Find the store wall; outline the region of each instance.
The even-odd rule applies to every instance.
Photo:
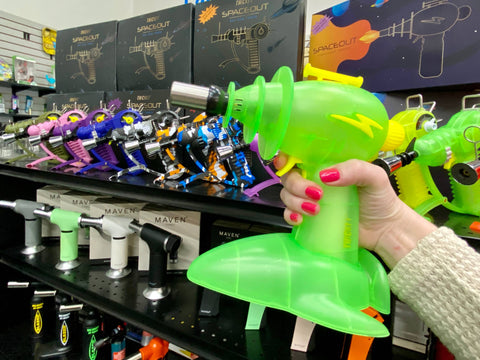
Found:
[[[10,0],[0,0],[0,9],[4,11],[23,18],[49,26],[55,29],[59,30],[101,22],[113,20],[119,20],[169,7],[185,4],[185,0],[104,0],[100,1],[96,0],[69,1],[57,0],[24,0],[20,4]],[[306,0],[307,4],[307,8],[306,29],[310,29],[311,17],[312,14],[342,2],[338,0]],[[195,0],[189,0],[189,2],[195,3]]]

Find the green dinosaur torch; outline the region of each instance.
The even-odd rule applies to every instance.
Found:
[[[424,175],[425,171],[428,171],[428,166],[424,164],[420,164],[416,162],[412,162],[407,166],[401,167],[396,170],[394,174],[400,199],[420,214],[424,215],[434,208],[446,202],[447,198],[437,193],[433,194],[430,190]],[[406,109],[394,115],[391,120],[401,125],[404,129],[404,138],[399,147],[395,149],[394,153],[409,152],[415,141],[428,134],[436,130],[438,121],[435,117],[432,112],[436,104],[435,102],[423,102],[423,97],[420,93],[406,97]],[[417,106],[413,105],[417,99]]]
[[[448,172],[450,184],[452,199],[441,203],[445,207],[452,211],[476,216],[480,215],[480,166],[480,109],[476,102],[480,100],[480,94],[467,95],[462,98],[462,109],[453,115],[445,125],[415,140],[412,148],[389,158],[375,160],[374,163],[384,168],[388,173],[392,173],[399,165],[398,160],[402,159],[401,166],[406,166],[413,161],[420,166],[429,190],[434,197],[439,198],[444,197],[432,176],[429,167],[443,166]],[[466,102],[473,99],[475,103],[472,107],[467,107]]]
[[[222,245],[199,256],[190,266],[187,275],[190,280],[204,287],[247,301],[286,311],[324,326],[347,333],[378,337],[388,336],[387,327],[360,311],[370,306],[383,313],[390,312],[390,292],[386,273],[380,262],[367,250],[358,247],[359,207],[356,187],[323,187],[324,193],[321,203],[322,210],[318,215],[307,218],[289,234],[277,233],[250,237]],[[381,102],[370,92],[349,84],[332,81],[309,80],[294,82],[293,75],[289,67],[280,67],[268,84],[261,75],[250,85],[237,90],[231,82],[226,93],[216,86],[208,88],[175,82],[171,86],[171,101],[174,105],[201,109],[211,114],[223,114],[225,119],[235,118],[243,123],[246,141],[250,142],[258,132],[259,152],[263,158],[270,159],[280,150],[301,167],[306,178],[320,184],[319,171],[348,159],[373,160],[386,141],[389,130],[388,115]]]

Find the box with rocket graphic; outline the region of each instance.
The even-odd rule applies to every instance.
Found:
[[[133,90],[169,89],[172,81],[191,82],[192,60],[193,4],[185,4],[119,21],[118,26],[117,49],[117,73],[118,91]]]
[[[269,82],[277,69],[282,66],[289,66],[298,80],[302,79],[304,44],[305,0],[288,1],[282,0],[237,0],[233,1],[217,0],[198,3],[195,8],[194,51],[194,83],[199,85],[208,86],[214,84],[226,88],[230,82],[234,82],[241,87],[251,84],[257,76],[262,75]]]
[[[110,21],[108,22],[100,23],[62,30],[58,31],[57,36],[55,61],[56,83],[56,89],[58,93],[82,92],[97,91],[107,91],[116,90],[116,70],[115,63],[117,27],[117,21]]]
[[[350,75],[364,77],[364,88],[370,91],[378,92],[479,83],[480,77],[476,69],[480,58],[480,34],[477,30],[480,19],[480,2],[471,0],[431,0],[427,1],[405,0],[352,0],[335,6],[312,16],[309,61],[315,67]]]

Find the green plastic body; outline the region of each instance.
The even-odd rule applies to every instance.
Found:
[[[8,133],[17,134],[26,133],[26,129],[31,125],[36,123],[37,119],[37,118],[24,120],[10,124],[5,125],[4,134],[10,134]],[[23,141],[18,139],[14,142],[22,151],[23,149],[23,154],[13,157],[9,157],[6,163],[13,163],[17,161],[26,157],[37,157],[26,145]]]
[[[471,126],[480,126],[480,109],[476,108],[472,108],[463,110],[454,114],[447,124],[415,141],[414,149],[419,156],[414,160],[422,167],[422,171],[432,195],[439,197],[443,196],[427,167],[443,166],[449,159],[447,154],[451,153],[452,158],[449,162],[450,167],[457,163],[468,162],[476,158],[474,142],[480,142],[480,129]],[[449,174],[452,196],[452,200],[444,202],[443,205],[451,211],[478,216],[480,215],[480,182],[470,185],[464,185],[457,182]]]
[[[4,131],[6,133],[18,133],[26,131],[26,130],[30,125],[35,124],[36,120],[34,119],[26,119],[28,120],[24,120],[10,124],[6,124]]]
[[[243,123],[246,139],[251,140],[258,133],[260,155],[267,160],[279,150],[300,160],[307,178],[323,186],[324,192],[320,205],[322,210],[318,215],[307,218],[289,234],[272,234],[250,237],[217,247],[203,254],[192,263],[187,274],[190,280],[210,289],[254,303],[287,311],[306,319],[342,332],[375,337],[388,336],[389,332],[382,324],[360,311],[370,306],[385,314],[390,312],[390,290],[385,270],[378,260],[366,250],[358,248],[359,205],[356,187],[329,187],[320,182],[319,171],[347,159],[371,160],[376,157],[387,136],[389,118],[381,102],[372,94],[360,88],[344,84],[315,80],[294,82],[290,68],[281,67],[268,84],[259,76],[254,84],[235,91],[233,86],[229,86],[229,99],[225,119],[235,118]]]
[[[77,212],[68,211],[57,208],[51,211],[50,222],[59,226],[61,232],[60,237],[60,261],[72,261],[78,258],[78,238],[79,220],[82,214]]]
[[[440,194],[433,195],[430,191],[426,180],[424,176],[426,164],[421,165],[417,162],[413,162],[408,165],[400,168],[394,173],[399,193],[399,198],[421,215],[424,215],[434,208],[446,202],[446,198]],[[417,140],[428,134],[423,127],[423,122],[433,119],[435,115],[421,107],[404,110],[395,115],[391,120],[396,122],[402,126],[405,132],[405,136],[402,144],[394,151],[398,153],[404,152],[413,139]]]

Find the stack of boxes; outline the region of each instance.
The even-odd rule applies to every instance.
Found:
[[[286,1],[240,0],[235,1],[213,0],[197,4],[195,10],[195,23],[193,69],[194,67],[194,83],[205,86],[213,84],[226,88],[232,80],[238,86],[242,87],[253,83],[257,76],[262,75],[269,81],[280,66],[289,66],[298,81],[302,79],[304,42],[304,1]]]
[[[153,90],[168,90],[174,81],[227,87],[232,81],[241,86],[252,83],[257,76],[262,75],[269,81],[280,66],[290,66],[297,79],[301,79],[304,50],[304,32],[305,4],[304,0],[289,2],[278,0],[267,2],[260,0],[239,0],[233,1],[214,0],[194,5],[190,3],[122,20],[95,24],[58,31],[55,64],[57,94],[49,95],[47,110],[51,110],[52,104],[64,104],[66,95],[75,94],[79,103],[92,104],[91,111],[99,107],[98,93],[92,101],[90,92],[103,92],[102,99],[107,103],[113,98],[135,98]]]
[[[129,108],[140,109],[143,116],[148,116],[167,108],[167,102],[169,95],[169,91],[165,89],[157,89],[155,90],[142,90],[120,91],[111,91],[105,93],[105,102],[109,109],[112,105],[118,111],[124,110]]]
[[[57,37],[55,62],[56,74],[56,88],[58,92],[63,93],[116,90],[116,61],[117,21],[106,22],[59,31]]]
[[[192,78],[192,28],[193,4],[187,4],[123,20],[118,22],[116,68],[118,87],[119,91],[136,90],[168,89],[173,81],[190,82]]]

